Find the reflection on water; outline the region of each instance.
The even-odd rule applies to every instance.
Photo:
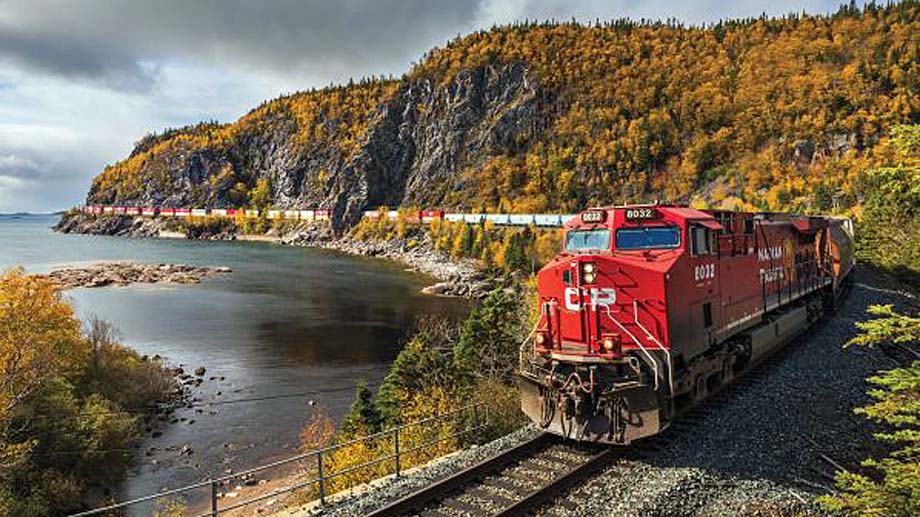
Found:
[[[120,497],[132,497],[191,482],[289,454],[297,445],[297,432],[309,414],[310,399],[325,405],[336,419],[347,409],[355,384],[363,379],[378,383],[398,351],[407,330],[419,315],[432,313],[455,319],[466,312],[466,304],[459,300],[429,297],[418,293],[427,279],[405,272],[395,264],[347,256],[322,250],[286,247],[255,243],[232,243],[58,235],[47,229],[56,220],[49,216],[12,219],[0,215],[0,268],[22,265],[32,272],[43,272],[61,264],[97,260],[127,259],[148,262],[169,262],[231,267],[234,271],[192,286],[152,285],[74,290],[68,294],[81,318],[93,313],[117,325],[123,341],[143,354],[158,354],[190,371],[204,365],[207,379],[196,394],[203,401],[228,401],[309,392],[313,394],[182,410],[177,416],[187,420],[166,428],[162,436],[144,440],[143,452],[155,447],[150,456],[138,454],[138,461]],[[163,449],[188,443],[194,452],[186,457]]]

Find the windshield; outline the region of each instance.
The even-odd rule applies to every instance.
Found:
[[[678,246],[680,242],[680,237],[679,228],[675,226],[653,227],[622,228],[617,230],[616,237],[616,248],[619,250],[628,250],[662,248],[673,248]]]
[[[597,229],[595,230],[573,230],[568,232],[566,236],[566,250],[573,251],[575,250],[600,249],[610,250],[611,231],[608,229]]]

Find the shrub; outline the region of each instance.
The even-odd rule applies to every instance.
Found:
[[[308,452],[323,448],[329,445],[335,437],[335,426],[324,407],[317,405],[314,408],[307,423],[303,426],[300,432],[301,451]]]
[[[897,126],[893,131],[885,166],[868,170],[862,179],[865,186],[862,214],[858,221],[857,238],[857,249],[860,258],[870,261],[916,285],[920,285],[920,125]]]

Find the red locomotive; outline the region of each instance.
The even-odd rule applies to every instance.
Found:
[[[769,213],[760,214],[697,210],[673,204],[589,209],[566,223],[565,249],[537,274],[541,313],[532,348],[523,349],[520,377],[523,410],[531,420],[550,432],[581,440],[623,444],[661,432],[680,412],[739,375],[802,332],[832,305],[845,287],[854,265],[853,227],[849,219]]]

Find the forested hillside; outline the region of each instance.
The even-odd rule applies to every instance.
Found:
[[[232,124],[206,123],[143,138],[130,157],[104,170],[94,181],[87,201],[105,203],[230,206],[265,204],[333,208],[337,224],[354,222],[360,210],[381,205],[416,205],[516,211],[575,211],[589,205],[658,199],[740,208],[813,211],[858,211],[864,188],[863,172],[877,166],[893,126],[918,122],[920,61],[916,36],[920,31],[918,2],[911,1],[888,7],[842,8],[833,16],[791,16],[732,21],[704,28],[668,23],[609,22],[588,26],[571,23],[522,24],[473,33],[430,52],[399,80],[375,80],[295,94],[267,102]],[[271,194],[253,198],[257,185]]]

